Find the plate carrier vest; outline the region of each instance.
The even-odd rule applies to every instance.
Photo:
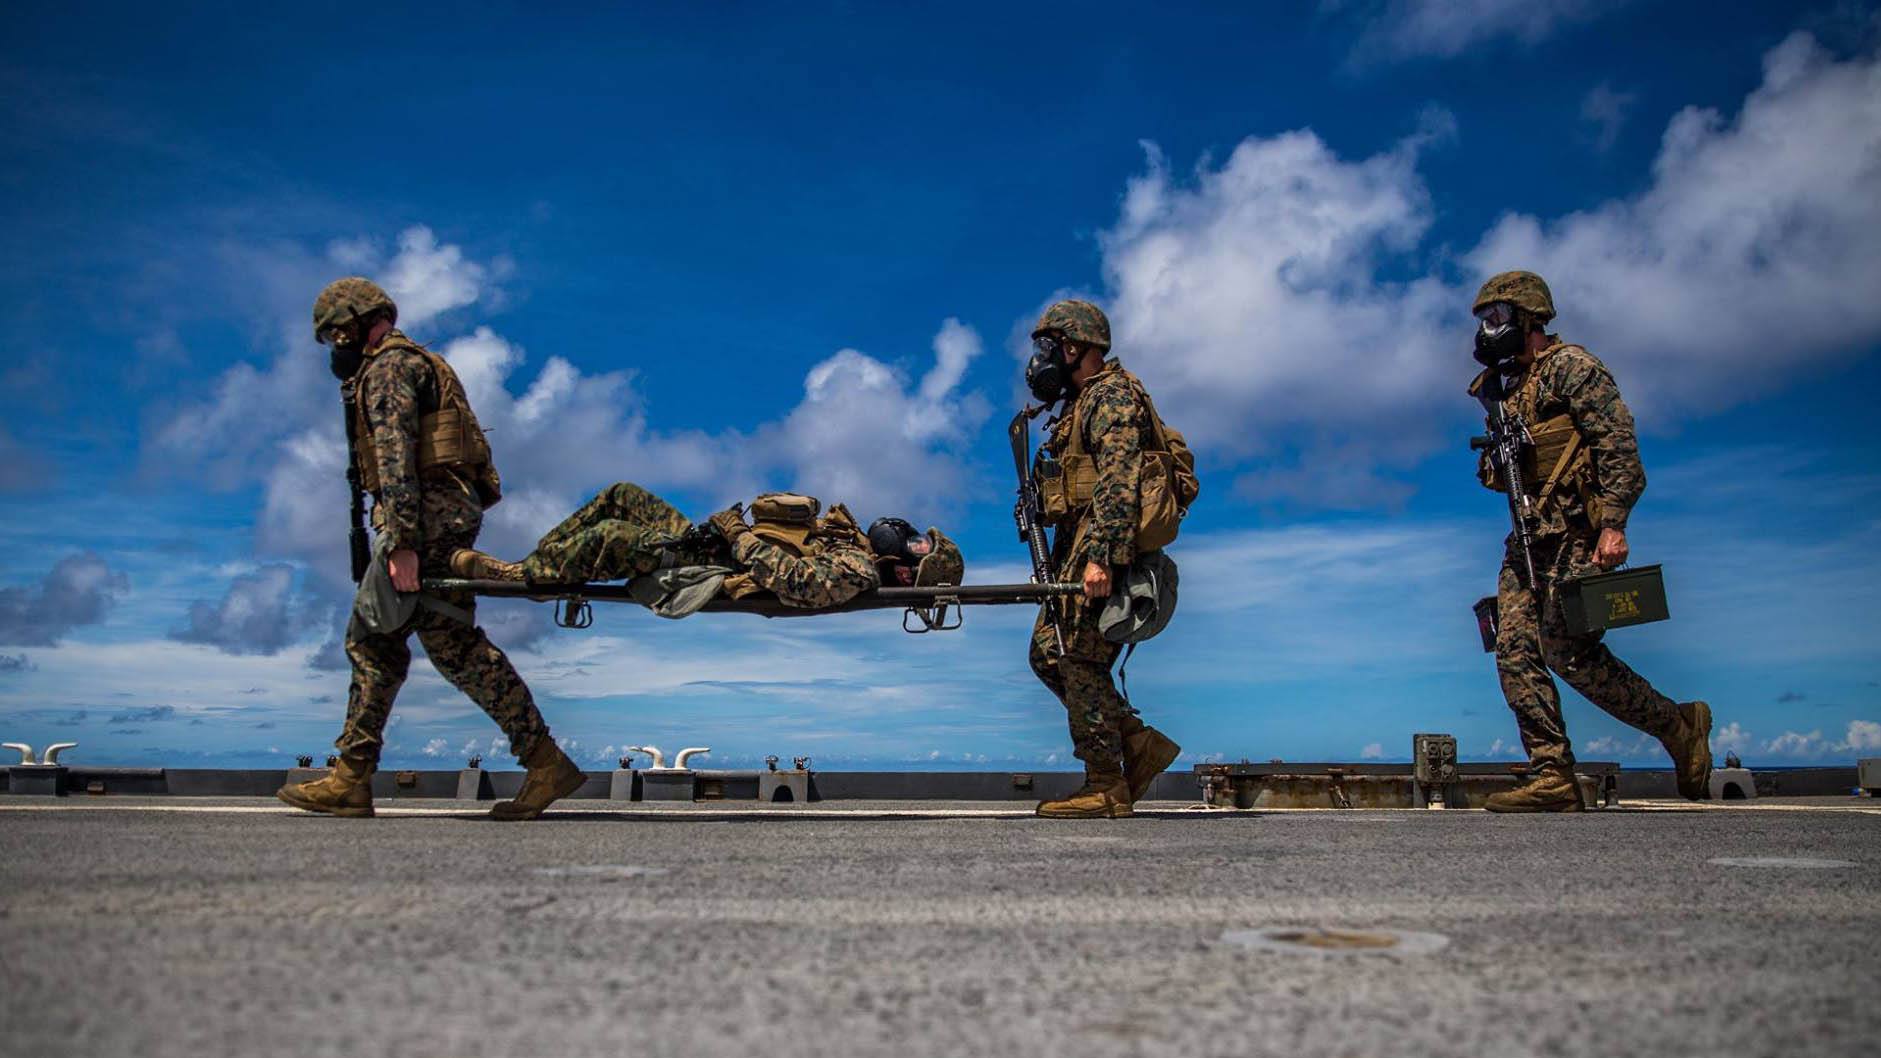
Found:
[[[1182,519],[1199,492],[1194,456],[1181,433],[1165,424],[1143,384],[1130,372],[1118,366],[1113,373],[1127,385],[1148,413],[1152,436],[1147,439],[1139,479],[1139,514],[1134,546],[1138,552],[1157,550],[1175,541]],[[1071,409],[1071,431],[1065,450],[1057,455],[1059,474],[1037,479],[1043,517],[1053,528],[1077,524],[1081,536],[1098,478],[1095,460],[1086,446],[1087,412],[1082,393]]]
[[[1600,509],[1591,457],[1586,441],[1567,411],[1538,422],[1540,395],[1540,365],[1545,358],[1561,351],[1573,351],[1592,356],[1583,347],[1562,343],[1540,351],[1512,398],[1516,417],[1527,428],[1529,443],[1524,446],[1522,473],[1534,499],[1536,512],[1544,516],[1550,506],[1562,503],[1570,494],[1580,500],[1591,524],[1598,525]],[[1469,391],[1478,396],[1491,368],[1479,375]],[[1498,473],[1495,483],[1506,489]]]
[[[835,504],[819,522],[820,501],[814,497],[789,493],[765,493],[754,499],[748,509],[752,519],[751,531],[756,536],[799,558],[813,557],[828,549],[830,541],[851,541],[869,554],[867,539],[844,504]],[[739,599],[767,590],[748,570],[726,577],[722,591],[730,598]]]
[[[421,475],[440,468],[475,489],[481,508],[488,509],[501,500],[501,484],[484,434],[470,406],[461,382],[447,360],[401,335],[393,335],[368,354],[366,364],[360,369],[362,380],[373,359],[395,350],[409,350],[422,356],[433,368],[437,389],[438,409],[420,416],[418,470]],[[363,401],[355,409],[356,452],[362,489],[376,497],[381,489],[375,448]]]

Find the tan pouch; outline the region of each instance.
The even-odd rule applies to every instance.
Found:
[[[813,525],[821,509],[820,501],[814,497],[786,492],[773,492],[760,495],[752,501],[749,511],[753,521],[806,526]]]
[[[1065,521],[1070,515],[1088,506],[1093,494],[1096,477],[1095,462],[1092,457],[1079,453],[1068,453],[1057,460],[1058,474],[1038,479],[1041,511],[1047,523],[1055,525]]]
[[[1162,451],[1144,451],[1139,479],[1139,513],[1134,545],[1138,552],[1157,550],[1174,541],[1178,534],[1183,513],[1176,494],[1174,460],[1170,453]]]

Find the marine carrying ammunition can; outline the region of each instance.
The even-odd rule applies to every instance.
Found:
[[[1660,565],[1656,564],[1585,576],[1562,584],[1560,601],[1566,625],[1573,634],[1585,634],[1613,628],[1666,620],[1669,614]]]

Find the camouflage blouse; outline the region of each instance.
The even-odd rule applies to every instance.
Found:
[[[1568,415],[1591,453],[1593,494],[1598,498],[1599,525],[1591,525],[1584,506],[1569,490],[1561,504],[1551,505],[1542,512],[1541,534],[1560,534],[1574,527],[1625,529],[1631,511],[1644,491],[1646,479],[1638,448],[1634,420],[1609,370],[1601,361],[1581,347],[1564,343],[1550,334],[1551,345],[1540,353],[1528,372],[1513,384],[1503,404],[1528,427],[1563,414]],[[1484,452],[1479,461],[1479,479],[1492,490],[1506,491]]]
[[[1090,507],[1076,525],[1061,526],[1056,541],[1062,575],[1077,579],[1081,574],[1078,559],[1103,565],[1126,565],[1133,560],[1139,513],[1139,479],[1145,440],[1154,435],[1147,410],[1123,375],[1120,361],[1112,357],[1103,369],[1086,381],[1070,409],[1053,421],[1044,449],[1057,459],[1070,448],[1071,431],[1082,422],[1084,447],[1095,463],[1096,479]],[[1078,554],[1070,554],[1071,541],[1076,541]]]
[[[801,557],[752,533],[741,534],[733,548],[734,557],[759,586],[772,592],[786,605],[813,610],[839,604],[880,586],[879,576],[872,554],[856,541],[828,536],[819,538],[820,549],[813,555]]]
[[[421,550],[428,541],[476,533],[483,510],[474,490],[444,467],[419,474],[420,419],[437,405],[437,382],[431,366],[421,354],[401,345],[369,358],[354,380],[376,457],[380,488],[374,495],[373,525],[389,537],[392,550]],[[395,330],[389,333],[383,345],[404,337]]]

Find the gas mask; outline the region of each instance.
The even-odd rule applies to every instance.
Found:
[[[1029,391],[1038,400],[1047,405],[1054,403],[1066,395],[1070,382],[1070,367],[1065,363],[1063,343],[1047,333],[1033,338],[1034,352],[1026,364],[1025,377]]]
[[[884,583],[912,583],[914,572],[923,557],[932,552],[933,544],[931,538],[919,531],[908,521],[895,517],[881,517],[871,523],[867,534],[871,551],[875,554]],[[904,569],[908,576],[900,575]]]
[[[357,320],[350,323],[336,325],[326,328],[319,341],[329,346],[329,369],[337,379],[343,382],[350,380],[357,372],[363,362],[364,355],[363,336]]]
[[[1494,302],[1484,306],[1476,313],[1479,323],[1473,354],[1475,359],[1486,366],[1506,369],[1524,349],[1525,333],[1519,322],[1515,307],[1507,302]]]

